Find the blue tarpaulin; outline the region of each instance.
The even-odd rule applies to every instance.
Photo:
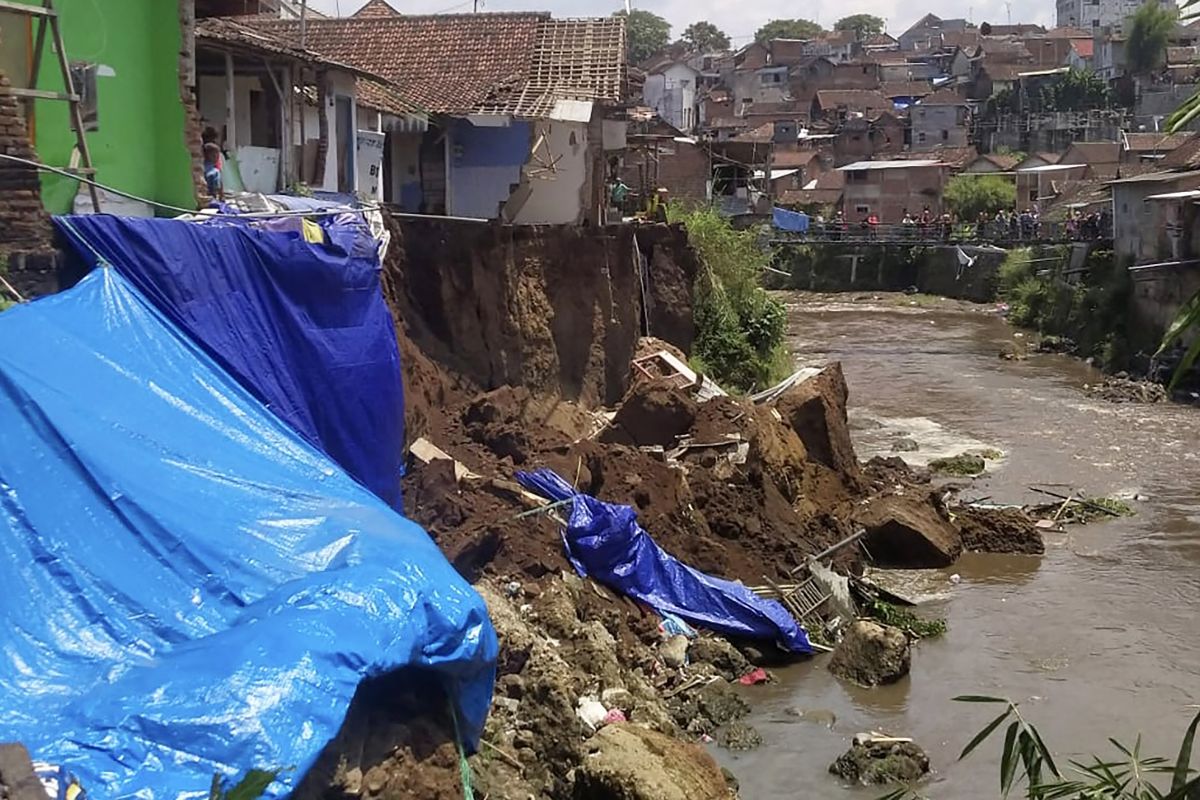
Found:
[[[233,777],[252,768],[285,769],[266,796],[283,796],[338,730],[361,679],[410,666],[439,674],[458,710],[468,745],[480,734],[490,700],[497,644],[484,604],[420,527],[402,517],[266,409],[113,269],[99,269],[70,290],[0,314],[0,411],[0,741],[23,741],[37,759],[69,767],[94,798],[132,797],[153,800],[206,797],[214,771]]]
[[[82,257],[93,265],[101,258],[113,266],[159,309],[266,406],[393,507],[399,509],[404,439],[400,360],[391,315],[381,294],[377,248],[364,225],[322,219],[329,244],[308,244],[300,233],[263,230],[235,217],[199,224],[187,221],[90,215],[59,218],[55,220]]]
[[[569,558],[578,572],[646,603],[661,614],[673,614],[689,622],[728,635],[773,640],[786,650],[801,653],[813,652],[805,632],[778,602],[760,598],[741,583],[716,578],[687,566],[662,550],[637,523],[636,512],[631,506],[607,503],[575,490],[555,472],[544,469],[516,474],[523,486],[555,502],[571,499],[571,511],[563,536]]]
[[[777,207],[773,207],[773,221],[774,227],[786,231],[804,233],[808,231],[810,219],[806,214]]]

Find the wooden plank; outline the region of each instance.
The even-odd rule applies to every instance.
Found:
[[[56,10],[51,7],[35,6],[28,5],[7,0],[0,0],[0,11],[8,11],[13,13],[22,14],[39,17],[50,17],[58,15]]]

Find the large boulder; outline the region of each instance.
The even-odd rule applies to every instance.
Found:
[[[900,629],[869,620],[856,620],[847,629],[842,640],[835,649],[829,663],[829,670],[838,677],[865,687],[871,687],[892,683],[909,673],[911,662],[911,648],[908,638]]]
[[[928,773],[930,768],[929,759],[921,748],[911,741],[893,741],[860,735],[850,749],[842,755],[830,766],[829,771],[850,782],[871,785],[898,783],[912,784]]]
[[[697,402],[686,389],[674,385],[669,381],[661,379],[636,383],[628,392],[614,416],[611,424],[601,435],[601,441],[641,447],[657,445],[669,449],[675,445],[677,439],[691,429],[697,410]]]
[[[1038,555],[1043,554],[1045,549],[1042,536],[1033,519],[1020,509],[1010,508],[982,508],[970,506],[961,506],[953,509],[953,522],[959,529],[964,549],[977,552],[1029,554]]]
[[[835,362],[811,378],[798,384],[784,393],[776,403],[776,408],[783,419],[797,434],[807,450],[809,458],[847,476],[858,476],[859,467],[850,436],[847,415],[848,390],[840,363]]]
[[[727,800],[729,790],[723,774],[712,757],[701,748],[634,725],[618,723],[606,726],[586,742],[587,755],[577,769],[573,795],[574,800]]]
[[[899,568],[939,568],[952,565],[963,552],[963,542],[959,531],[951,522],[939,500],[932,494],[878,495],[856,514],[855,521],[867,531],[864,543],[874,562],[879,566]]]

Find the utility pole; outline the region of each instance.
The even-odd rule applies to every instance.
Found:
[[[300,11],[300,23],[299,27],[300,31],[300,46],[301,50],[304,50],[306,45],[306,27],[307,5],[307,0],[301,0]]]

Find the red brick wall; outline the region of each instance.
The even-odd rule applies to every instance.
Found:
[[[631,150],[626,154],[621,175],[626,184],[634,191],[641,192],[645,180],[647,190],[651,192],[660,187],[667,188],[671,199],[705,201],[709,164],[707,153],[702,147],[680,142],[667,141],[659,146],[663,148],[673,148],[673,154],[659,153],[656,178],[653,156],[647,155],[643,167],[643,153],[639,150]]]
[[[7,280],[27,298],[57,291],[56,256],[53,244],[53,227],[41,204],[39,175],[35,168],[0,159],[0,261],[7,263]],[[20,100],[10,93],[11,83],[4,73],[0,71],[0,153],[36,161],[37,157],[29,142],[27,129]]]

